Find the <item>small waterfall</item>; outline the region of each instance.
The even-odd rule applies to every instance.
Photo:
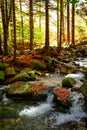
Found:
[[[71,105],[69,113],[63,113],[65,114],[58,112],[60,113],[56,113],[52,115],[54,118],[54,123],[51,125],[55,125],[53,126],[58,125],[59,125],[63,124],[67,122],[74,121],[81,121],[79,120],[83,117],[87,117],[87,114],[83,111],[82,107],[84,103],[83,100],[81,100],[83,97],[81,93],[77,94],[79,93],[74,92],[72,93],[74,98],[71,100],[73,100],[72,107]]]
[[[49,94],[47,98],[46,102],[39,103],[37,106],[33,106],[26,108],[19,113],[20,116],[25,115],[31,117],[35,117],[47,112],[53,109],[53,100],[54,96],[51,94]]]
[[[80,61],[76,61],[74,62],[80,66],[85,67],[87,68],[87,58],[82,58],[84,59],[79,58],[78,60]]]
[[[13,102],[11,99],[7,98],[5,92],[4,95],[2,97],[2,101],[4,105],[6,105]]]

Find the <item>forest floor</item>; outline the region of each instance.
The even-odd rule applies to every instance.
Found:
[[[21,50],[18,50],[16,58],[16,62],[14,64],[13,60],[13,56],[6,56],[3,58],[3,62],[7,62],[11,64],[13,64],[21,69],[24,67],[31,67],[32,69],[32,63],[34,62],[38,62],[42,64],[43,66],[47,66],[48,65],[47,62],[51,63],[50,62],[50,60],[52,61],[52,65],[55,69],[55,67],[57,68],[58,66],[59,68],[58,63],[62,61],[62,62],[69,63],[73,60],[76,60],[78,58],[83,58],[87,57],[87,45],[85,44],[81,44],[74,46],[70,45],[69,47],[65,48],[61,48],[61,50],[62,51],[58,52],[58,48],[56,47],[49,47],[49,50],[46,52],[44,48],[34,50],[31,52],[30,52],[27,50],[25,50],[21,55],[20,51],[21,53]],[[53,63],[54,62],[56,63]]]

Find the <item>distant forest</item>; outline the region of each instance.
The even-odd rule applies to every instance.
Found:
[[[86,30],[87,22],[87,3],[86,1],[82,2],[74,0],[0,0],[0,55],[6,55],[11,54],[9,55],[14,55],[14,60],[16,57],[16,53],[17,49],[19,49],[23,50],[27,48],[27,49],[32,50],[36,48],[37,46],[40,47],[45,47],[47,51],[51,45],[57,46],[59,51],[60,51],[62,46],[67,46],[71,44],[75,45],[84,41],[87,39],[86,33],[87,29]]]

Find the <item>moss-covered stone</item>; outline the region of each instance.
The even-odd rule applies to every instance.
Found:
[[[12,76],[16,74],[14,67],[7,67],[6,70],[6,75],[8,76]]]
[[[34,69],[38,70],[42,70],[46,69],[46,66],[41,63],[37,62],[32,62],[32,65]]]
[[[29,93],[30,88],[31,84],[30,83],[26,83],[21,81],[18,81],[12,84],[11,85],[9,88],[7,93],[9,94],[7,95],[17,95],[18,93],[18,95],[22,94],[26,94]]]
[[[84,97],[87,99],[87,80],[81,85],[80,90]]]
[[[67,68],[68,67],[62,66],[60,69],[60,73],[65,74],[67,74],[68,73]]]
[[[6,95],[14,100],[21,100],[19,99],[25,100],[40,101],[42,101],[46,99],[48,92],[48,86],[43,83],[45,82],[39,82],[31,83],[19,81],[16,82],[12,84],[11,85],[8,90]]]
[[[1,119],[5,118],[3,119],[10,118],[18,118],[18,115],[19,117],[17,110],[16,112],[13,108],[7,107],[4,107],[0,108],[0,117]]]
[[[74,79],[70,77],[66,77],[68,78],[64,78],[62,81],[62,86],[66,88],[69,88],[74,86],[76,82],[75,79]]]
[[[14,82],[15,81],[28,81],[32,80],[32,81],[36,80],[36,76],[34,74],[27,72],[21,72],[17,74],[13,77],[12,81]]]
[[[0,63],[0,69],[5,70],[8,65],[8,63]]]

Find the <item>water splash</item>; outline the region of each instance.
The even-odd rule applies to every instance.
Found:
[[[70,112],[68,113],[62,114],[64,113],[55,113],[53,116],[55,121],[54,121],[53,125],[55,126],[56,125],[60,125],[67,122],[74,121],[81,121],[79,120],[83,117],[86,117],[87,115],[83,110],[82,107],[84,102],[81,100],[83,97],[81,93],[78,94],[75,92],[73,93],[74,97],[72,100],[73,100],[72,107],[70,107]]]
[[[6,97],[6,93],[4,93],[4,95],[2,97],[2,101],[4,105],[5,105],[9,104],[13,102],[12,100]]]
[[[83,58],[82,60],[80,57],[79,61],[76,61],[74,62],[80,66],[85,67],[87,68],[87,58]]]
[[[21,111],[19,115],[22,115],[20,116],[25,115],[31,117],[35,117],[43,114],[44,113],[45,113],[53,109],[53,105],[52,101],[53,103],[53,98],[54,98],[52,94],[49,94],[47,98],[46,102],[41,103],[36,106],[32,106],[24,109],[24,110]]]

